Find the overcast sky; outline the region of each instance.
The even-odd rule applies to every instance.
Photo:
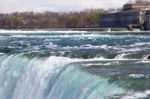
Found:
[[[0,13],[16,12],[17,11],[21,12],[24,11],[34,11],[38,12],[49,11],[55,11],[59,12],[64,11],[78,11],[86,9],[95,8],[107,8],[116,7],[120,7],[129,0],[0,0]]]

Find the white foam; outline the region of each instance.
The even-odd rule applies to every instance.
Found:
[[[150,91],[148,90],[147,90],[143,92],[137,92],[131,95],[128,95],[121,98],[122,99],[139,99],[148,98],[149,94],[150,96]]]
[[[50,32],[62,33],[85,33],[89,31],[75,31],[71,30],[65,31],[66,30],[62,31],[52,31]]]
[[[16,38],[28,37],[25,35],[13,35],[10,37],[18,37]]]
[[[87,45],[75,46],[70,46],[62,47],[62,49],[107,49],[114,48],[115,50],[115,47],[105,45],[101,45],[97,46],[96,45],[94,46],[90,44],[85,44]],[[117,49],[117,48],[116,47],[116,49]]]
[[[146,76],[142,74],[141,74],[131,74],[127,76],[130,78],[141,78]]]
[[[133,44],[136,46],[137,46],[150,45],[150,42],[139,42],[137,43]]]
[[[136,47],[132,48],[125,49],[121,52],[132,52],[141,51],[147,47],[138,48],[140,47]]]
[[[147,60],[143,59],[145,60],[140,60],[137,62],[135,63],[150,63],[150,61],[146,59]]]
[[[4,55],[6,53],[0,53],[0,55]]]
[[[99,65],[106,66],[111,65],[111,62],[107,62],[109,63],[98,63],[94,64],[96,63],[91,63],[84,65],[85,67],[89,67],[93,65],[101,66]]]
[[[124,57],[129,54],[124,53],[122,54],[120,54],[115,57],[115,59],[128,59]]]
[[[47,33],[49,31],[45,31],[43,30],[44,31],[40,30],[31,31],[21,30],[0,30],[0,33]]]
[[[74,31],[70,30],[66,31],[67,30],[61,31],[59,31],[55,30],[57,31],[53,30],[55,31],[47,30],[2,30],[1,28],[0,33],[85,33],[88,31]]]
[[[44,45],[48,48],[57,48],[59,46],[55,44],[54,45],[51,41],[48,45]]]
[[[140,98],[146,98],[148,96],[145,94],[141,93],[137,93],[135,94],[130,96],[126,96],[121,99],[140,99],[138,98],[142,99]]]

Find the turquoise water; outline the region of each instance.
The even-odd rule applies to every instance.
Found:
[[[0,36],[0,99],[149,99],[150,93],[150,77],[150,66],[149,68],[150,62],[146,58],[150,51],[150,35],[146,34],[123,34],[123,35],[94,32],[68,31],[44,31],[46,32],[38,31],[23,31],[1,31]]]

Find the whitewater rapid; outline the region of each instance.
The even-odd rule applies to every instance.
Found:
[[[110,99],[118,97],[117,99],[122,99],[131,98],[135,99],[140,98],[149,98],[150,82],[150,62],[146,58],[150,51],[150,34],[122,34],[94,32],[81,31],[16,31],[2,30],[0,33],[0,99]]]

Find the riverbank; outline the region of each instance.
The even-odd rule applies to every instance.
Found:
[[[110,31],[110,28],[52,28],[46,29],[48,28],[44,29],[38,29],[34,28],[36,29],[0,29],[1,30],[16,30],[29,31],[37,31],[35,30],[39,31],[37,30],[44,31]],[[125,28],[112,28],[111,31],[129,31]]]
[[[108,34],[150,34],[150,31],[141,31],[137,30],[133,31],[130,31],[124,28],[111,28],[113,29],[105,28],[53,28],[49,29],[0,29],[0,33],[7,33],[11,32],[12,34],[13,32],[17,33],[15,32],[20,33],[30,33],[31,31],[31,34],[34,30],[36,33],[42,33],[53,32],[57,32],[55,31],[64,33],[68,32],[66,33],[73,32],[83,32],[81,33],[85,32],[83,33],[88,32],[93,32],[105,34],[105,33]]]

